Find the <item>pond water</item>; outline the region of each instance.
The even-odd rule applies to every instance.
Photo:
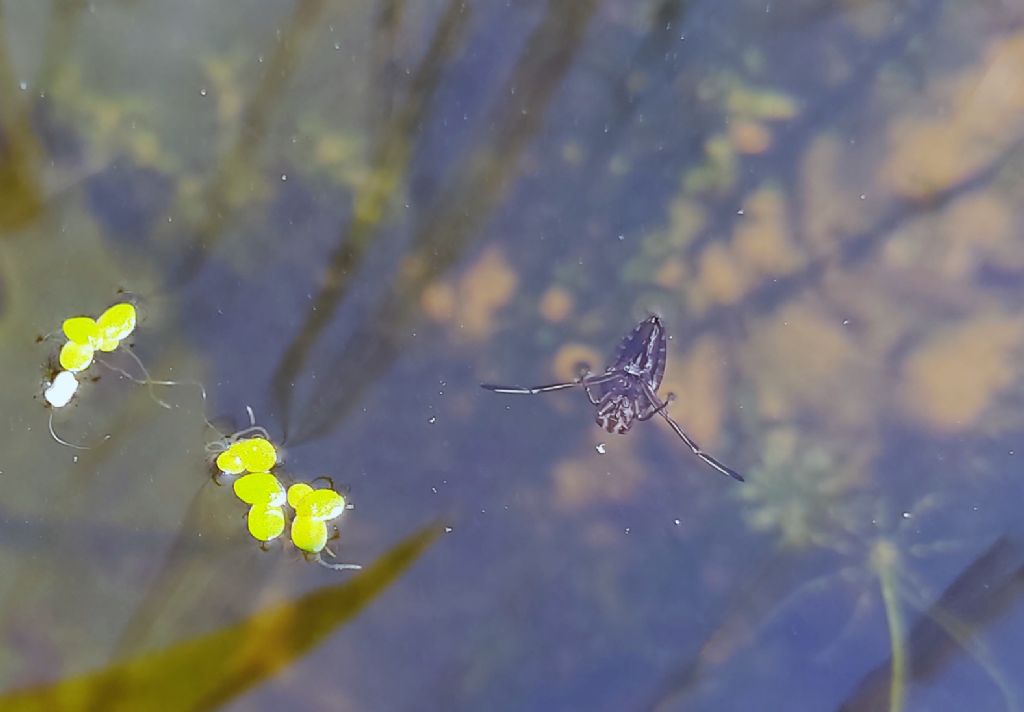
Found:
[[[157,2],[153,1],[0,3],[0,403],[0,676],[2,709],[178,709],[153,686],[132,690],[131,670],[186,689],[200,674],[214,690],[179,708],[257,710],[1022,710],[1024,433],[1024,8],[1020,1],[888,0],[713,0]],[[246,532],[246,506],[213,479],[207,443],[248,424],[247,408],[287,454],[279,473],[292,482],[327,476],[353,503],[330,550],[365,572],[326,570],[279,541],[263,550]],[[705,467],[657,416],[621,436],[600,430],[581,388],[530,397],[486,392],[480,383],[542,384],[575,378],[582,362],[601,371],[632,326],[655,312],[670,334],[663,395],[676,394],[669,411],[698,443],[747,478],[739,484]],[[64,318],[93,315],[126,298],[139,308],[131,348],[155,379],[183,382],[149,389],[93,364],[71,404],[52,413],[55,432],[84,451],[54,442],[42,393],[60,344]],[[141,374],[123,349],[109,354],[110,364]],[[416,556],[395,559],[400,542],[420,541]]]

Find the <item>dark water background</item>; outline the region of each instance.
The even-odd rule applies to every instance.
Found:
[[[186,2],[0,2],[0,400],[0,680],[6,690],[70,678],[215,630],[348,576],[309,564],[285,545],[264,553],[246,536],[243,505],[209,480],[204,415],[244,425],[246,405],[287,449],[286,472],[300,480],[328,474],[351,490],[338,557],[368,564],[424,524],[449,527],[415,565],[316,648],[230,701],[231,710],[1020,710],[1024,642],[1021,444],[1024,407],[1024,6],[1017,0],[757,0],[637,0]],[[700,443],[749,479],[740,485],[703,468],[661,422],[642,423],[624,437],[598,430],[582,393],[515,398],[481,391],[480,381],[542,383],[573,376],[579,360],[599,367],[633,324],[655,310],[672,335],[665,389],[679,395],[671,410]],[[157,378],[203,381],[209,401],[188,385],[160,391],[174,408],[160,409],[142,388],[107,373],[55,419],[62,436],[101,445],[79,453],[51,441],[40,391],[55,342],[35,343],[69,315],[101,313],[125,289],[138,296],[141,317],[133,348]]]

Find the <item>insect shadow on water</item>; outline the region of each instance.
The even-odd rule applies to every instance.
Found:
[[[614,362],[599,374],[583,373],[574,381],[529,387],[482,384],[484,389],[503,394],[533,395],[582,386],[591,404],[597,407],[596,422],[610,433],[624,434],[638,421],[645,421],[656,415],[662,417],[693,453],[713,469],[738,481],[745,481],[741,475],[702,450],[698,445],[667,412],[668,404],[675,398],[672,393],[663,402],[657,394],[666,368],[667,338],[665,330],[658,316],[651,316],[638,324],[620,343]]]

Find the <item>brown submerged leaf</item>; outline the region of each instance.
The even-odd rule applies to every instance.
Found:
[[[339,626],[351,619],[420,557],[441,532],[437,526],[428,526],[399,543],[369,568],[343,583],[322,588],[296,600],[265,609],[238,623],[81,676],[0,696],[0,708],[9,712],[40,710],[135,710],[152,708],[157,700],[161,710],[213,710],[274,675],[327,638]]]

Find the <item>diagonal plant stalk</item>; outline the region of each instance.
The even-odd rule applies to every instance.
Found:
[[[907,669],[906,628],[898,593],[898,586],[894,566],[896,561],[895,552],[889,544],[883,541],[876,545],[872,554],[872,563],[878,578],[891,644],[891,678],[889,700],[889,712],[902,712],[905,705]]]
[[[193,711],[215,709],[275,675],[328,638],[339,627],[356,616],[428,549],[442,531],[439,525],[429,525],[405,539],[361,573],[345,582],[318,589],[296,600],[269,607],[237,623],[140,656],[118,662],[94,672],[35,687],[0,695],[0,708],[8,712],[59,710],[70,712],[100,709],[107,711],[149,709]]]

